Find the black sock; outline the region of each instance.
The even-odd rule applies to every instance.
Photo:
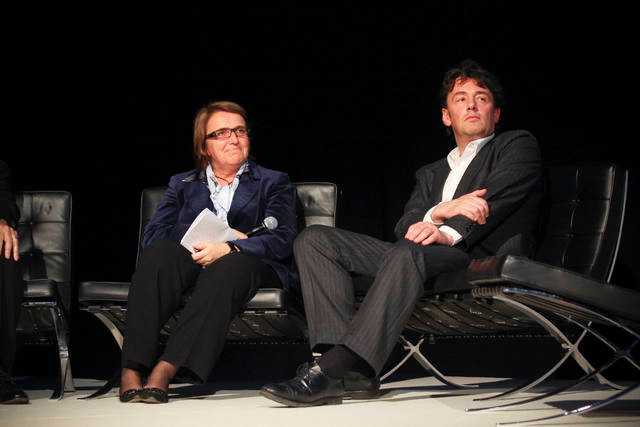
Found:
[[[372,378],[376,376],[375,371],[369,364],[362,359],[360,357],[360,360],[349,370],[357,372],[363,375],[368,378]]]
[[[322,370],[324,374],[334,379],[343,378],[346,373],[357,363],[362,359],[358,355],[342,345],[336,345],[316,360],[316,361]]]

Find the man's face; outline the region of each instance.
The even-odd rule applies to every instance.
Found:
[[[232,131],[230,137],[226,139],[222,138],[218,139],[208,138],[206,142],[207,153],[214,170],[239,167],[247,159],[249,152],[249,140],[247,136],[239,137]],[[207,134],[220,129],[234,129],[240,127],[247,127],[244,118],[239,114],[222,111],[219,111],[212,114],[207,123],[206,130]]]
[[[494,131],[500,116],[500,108],[495,107],[493,96],[489,89],[481,87],[472,79],[462,80],[458,79],[447,97],[447,107],[442,109],[442,119],[445,126],[450,126],[454,134],[457,144],[465,146],[471,141],[491,135]]]

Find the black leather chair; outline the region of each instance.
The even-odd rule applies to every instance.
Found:
[[[618,251],[624,217],[628,176],[627,171],[613,164],[591,164],[575,166],[555,167],[547,170],[547,193],[541,244],[534,260],[508,254],[473,261],[467,270],[439,276],[417,305],[407,327],[424,335],[416,345],[404,340],[408,358],[412,356],[444,382],[457,387],[469,387],[454,382],[439,371],[420,351],[420,342],[430,336],[478,336],[488,334],[510,334],[542,328],[560,343],[564,354],[554,366],[536,379],[499,395],[476,400],[503,398],[531,388],[550,376],[571,356],[586,373],[573,386],[593,378],[602,383],[621,390],[609,399],[549,418],[587,412],[608,403],[640,386],[622,387],[605,379],[601,373],[618,360],[625,359],[640,371],[640,364],[634,360],[631,351],[640,338],[640,292],[609,284]],[[579,345],[586,334],[590,334],[611,348],[615,355],[608,361],[595,369],[580,350]],[[623,348],[616,346],[606,335],[611,332],[611,326],[632,337],[632,345]],[[529,399],[470,411],[509,407],[548,397],[570,387],[566,386]],[[581,331],[573,342],[564,332],[572,327]],[[596,329],[595,324],[608,326],[604,331]]]
[[[55,344],[58,350],[59,364],[59,380],[50,399],[61,399],[65,392],[75,392],[73,383],[68,346],[69,329],[67,318],[69,312],[71,288],[71,228],[72,198],[70,193],[58,191],[32,191],[16,193],[16,201],[21,213],[17,228],[20,252],[20,262],[25,282],[25,292],[19,321],[17,326],[18,340],[19,344]]]
[[[227,339],[231,341],[256,342],[294,342],[307,340],[307,332],[301,296],[281,288],[264,288],[259,290],[232,322]],[[130,282],[104,282],[90,281],[79,284],[79,301],[80,309],[94,314],[109,329],[121,350],[126,322],[126,306]],[[337,187],[331,183],[293,183],[296,189],[297,217],[299,230],[311,224],[321,224],[335,226],[337,198]],[[143,190],[141,201],[139,240],[146,225],[153,215],[166,187],[156,187]],[[112,378],[103,387],[92,394],[90,398],[104,394],[119,382],[119,368]],[[178,317],[174,316],[165,325],[160,334],[166,337],[173,331]],[[139,244],[138,253],[141,249]]]

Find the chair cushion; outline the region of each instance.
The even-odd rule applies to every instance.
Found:
[[[54,280],[42,279],[38,279],[36,280],[31,280],[25,281],[25,285],[23,301],[29,302],[32,301],[50,301],[54,302],[57,301],[58,295],[57,288],[57,284]]]
[[[444,293],[459,293],[482,287],[494,285],[514,285],[554,294],[634,322],[640,322],[640,292],[614,285],[608,284],[594,280],[587,276],[518,256],[507,255],[498,257],[490,257],[473,261],[467,270],[443,275],[436,280],[434,288],[426,292],[426,295]]]
[[[88,281],[80,283],[78,300],[81,305],[86,306],[109,304],[126,305],[130,286],[130,282],[114,282]],[[289,291],[279,288],[261,288],[256,294],[245,306],[245,310],[283,310],[291,308],[295,310],[301,311],[301,303]]]
[[[80,282],[78,299],[79,303],[85,306],[92,305],[99,305],[105,303],[118,303],[127,304],[130,282],[114,282],[94,281]]]
[[[279,288],[260,288],[257,292],[255,296],[245,305],[244,310],[282,310],[292,308],[300,310],[301,303],[287,290]]]

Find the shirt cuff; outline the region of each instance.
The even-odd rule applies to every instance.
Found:
[[[443,223],[437,223],[433,221],[431,215],[437,204],[430,209],[428,210],[423,219],[423,222],[428,222],[435,225],[440,225]]]
[[[439,228],[440,231],[445,233],[449,235],[453,238],[453,243],[450,245],[452,246],[456,245],[458,243],[462,240],[462,236],[454,229],[448,226],[444,225]]]

